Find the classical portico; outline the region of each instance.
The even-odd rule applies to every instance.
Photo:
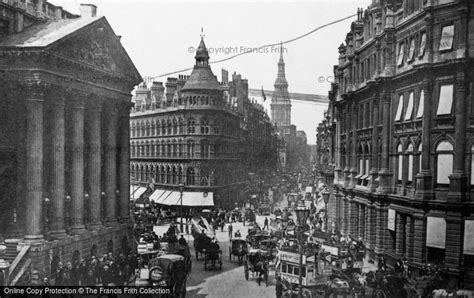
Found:
[[[73,253],[84,257],[96,251],[100,254],[131,242],[131,225],[129,213],[129,116],[131,105],[131,91],[142,79],[106,19],[102,17],[88,17],[45,22],[26,29],[13,37],[7,36],[0,44],[0,92],[1,96],[0,115],[5,119],[0,125],[0,160],[5,167],[0,167],[1,185],[11,185],[0,193],[0,207],[5,209],[0,235],[11,243],[18,243],[20,248],[28,247],[25,257],[30,259],[30,269],[40,271],[41,276],[49,276],[49,272],[42,272],[52,257],[57,257],[64,261],[70,261]]]

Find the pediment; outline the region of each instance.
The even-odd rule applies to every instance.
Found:
[[[49,46],[49,51],[62,57],[85,64],[93,68],[113,73],[122,76],[138,79],[141,81],[140,75],[120,42],[119,38],[115,34],[105,18],[101,18],[96,21],[62,38]]]

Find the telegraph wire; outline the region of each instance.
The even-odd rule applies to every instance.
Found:
[[[291,39],[284,41],[261,46],[257,48],[258,50],[263,49],[268,47],[272,47],[280,45],[288,44],[303,38],[314,33],[315,32],[324,28],[335,24],[356,16],[357,16],[357,13],[348,16],[320,26],[306,33]],[[226,58],[221,59],[214,61],[212,61],[208,64],[215,64],[227,61],[235,58],[245,54],[252,53],[253,49],[248,51],[245,51]],[[188,68],[163,74],[153,77],[147,77],[148,79],[152,79],[159,78],[188,71],[193,69],[193,67]]]

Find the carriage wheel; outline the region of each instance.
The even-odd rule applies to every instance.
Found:
[[[383,290],[381,289],[375,289],[373,292],[372,297],[375,298],[386,298],[387,296]]]
[[[292,292],[291,290],[287,290],[283,292],[281,297],[284,298],[291,298],[293,297]]]

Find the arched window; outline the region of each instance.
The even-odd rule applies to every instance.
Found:
[[[178,184],[182,184],[183,182],[183,171],[182,166],[179,166],[178,169]]]
[[[166,183],[167,181],[167,184],[171,184],[172,175],[172,171],[170,166],[167,166],[166,172],[167,176],[166,180],[167,179]]]
[[[148,120],[146,123],[146,136],[150,136],[150,123]]]
[[[191,119],[188,119],[188,133],[190,134],[194,134],[195,132],[195,120],[193,118],[189,118]]]
[[[172,123],[170,119],[168,119],[167,122],[167,134],[170,135],[172,134]]]
[[[451,175],[453,170],[453,147],[450,143],[446,141],[441,141],[436,148],[436,155],[437,163],[436,161],[437,167],[436,169],[437,173],[437,179],[436,181],[438,185],[447,185],[450,183],[449,179],[449,175]]]
[[[201,148],[201,156],[204,157],[209,157],[209,142],[206,140],[202,140],[200,144]]]
[[[209,186],[210,184],[209,169],[205,168],[202,168],[201,171],[201,181],[200,185],[203,186]]]
[[[220,132],[220,123],[216,121],[214,124],[214,134],[219,134]]]
[[[186,176],[186,184],[189,185],[194,185],[195,183],[195,172],[194,168],[191,167],[187,169]]]
[[[155,123],[153,120],[151,123],[151,134],[153,137],[156,133],[155,127],[156,129],[155,124]]]
[[[151,143],[150,151],[150,155],[154,157],[155,155],[155,143],[153,140]]]
[[[161,135],[165,135],[166,133],[166,124],[165,120],[162,120],[161,123]]]
[[[178,123],[176,119],[173,119],[173,133],[175,136],[178,132]]]
[[[177,155],[177,145],[176,140],[173,140],[172,143],[172,154],[175,158]]]
[[[206,118],[202,118],[201,121],[201,134],[209,134],[209,122]]]
[[[412,184],[414,177],[413,178],[414,168],[414,161],[413,163],[414,155],[414,148],[412,144],[409,144],[408,149],[407,147],[408,163],[408,172],[407,183],[408,185]]]
[[[183,152],[182,148],[183,150],[183,146],[182,141],[179,141],[178,144],[178,156],[181,157],[182,157]]]
[[[184,123],[182,118],[180,118],[179,121],[179,134],[183,134],[184,132]]]
[[[160,182],[164,184],[165,182],[166,184],[165,177],[165,171],[166,171],[164,166],[161,166],[160,177]]]
[[[471,185],[474,185],[474,145],[472,145],[471,150],[471,175],[470,182],[471,180]]]
[[[195,145],[194,141],[188,141],[187,146],[187,156],[189,157],[193,157],[194,155],[194,149]]]
[[[172,184],[177,184],[177,170],[176,166],[173,166],[172,179]]]
[[[159,135],[161,135],[161,125],[159,119],[156,123],[156,133],[157,137]]]
[[[149,156],[150,152],[150,146],[149,141],[146,141],[146,156]]]
[[[169,140],[168,139],[166,146],[167,146],[166,151],[167,149],[167,156],[172,156],[172,146]]]
[[[403,179],[403,151],[402,144],[399,144],[397,148],[398,166],[397,173],[397,179],[398,183],[401,183]]]

